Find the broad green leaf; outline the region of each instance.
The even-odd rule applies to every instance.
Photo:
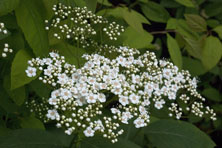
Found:
[[[0,16],[2,16],[14,10],[18,5],[19,4],[19,0],[0,0]]]
[[[213,29],[218,35],[220,38],[221,40],[222,38],[222,25],[218,26],[217,27]]]
[[[164,7],[167,8],[175,8],[180,7],[180,4],[179,4],[173,0],[161,0],[160,4]]]
[[[123,8],[122,11],[123,17],[126,22],[132,27],[136,30],[141,33],[143,32],[143,28],[142,23],[150,24],[150,22],[144,17],[139,13],[133,10],[128,11],[130,10],[126,8]]]
[[[193,4],[192,0],[174,0],[177,2],[187,7],[195,7],[194,2]]]
[[[46,10],[46,13],[44,18],[49,19],[52,17],[53,17],[54,13],[52,9],[53,7],[53,5],[57,4],[58,0],[42,0],[44,6]]]
[[[185,37],[193,39],[197,39],[200,38],[198,34],[197,33],[192,31],[187,24],[185,20],[181,19],[170,18],[167,22],[166,30],[167,29],[175,29],[177,33],[178,32],[181,35]]]
[[[168,34],[167,35],[167,45],[170,56],[174,64],[180,69],[182,68],[182,55],[178,44],[177,41]]]
[[[202,94],[207,98],[213,101],[217,102],[221,102],[222,100],[222,96],[218,90],[212,87],[211,87],[204,89],[202,92]]]
[[[153,36],[144,30],[142,33],[137,32],[134,28],[130,27],[127,27],[123,34],[123,35],[125,39],[123,43],[124,44],[133,48],[147,48],[149,46],[153,39]]]
[[[191,124],[186,122],[181,121],[169,120],[159,120],[151,124],[145,129],[145,133],[146,133],[148,137],[150,142],[154,145],[159,148],[214,148],[215,144],[206,134]]]
[[[25,87],[21,87],[11,90],[11,86],[10,77],[9,75],[7,76],[5,76],[4,79],[4,87],[5,89],[8,94],[17,105],[22,105],[24,102],[26,98]]]
[[[6,111],[7,113],[11,113],[16,112],[18,108],[16,104],[10,99],[5,89],[2,85],[3,81],[1,84],[0,82],[0,91],[1,89],[0,94],[0,100],[1,104],[0,102],[0,107]]]
[[[107,0],[97,0],[97,2],[103,5],[110,6],[112,6],[112,4]]]
[[[64,42],[57,44],[53,46],[53,50],[54,49],[58,50],[61,55],[65,56],[66,61],[71,64],[73,64],[78,67],[79,67],[85,63],[85,61],[82,57],[82,55],[86,53],[86,51],[84,49],[75,47],[71,45]]]
[[[219,39],[215,37],[211,36],[209,36],[206,40],[202,54],[201,60],[206,69],[209,70],[215,66],[219,61],[221,59],[222,53],[222,45]]]
[[[162,23],[166,23],[169,18],[170,18],[170,14],[168,12],[164,7],[157,3],[149,1],[150,2],[148,2],[145,4],[141,5],[142,10],[146,17],[153,21]]]
[[[97,0],[85,0],[87,8],[88,8],[88,10],[92,11],[94,14],[95,10],[96,12]]]
[[[21,2],[18,8],[17,8],[15,12],[18,24],[21,28],[24,34],[27,41],[33,50],[36,56],[43,56],[48,54],[48,41],[47,34],[44,28],[44,21],[41,16],[39,11],[37,7],[35,7],[35,1],[23,0],[21,0]]]
[[[103,138],[104,137],[94,136],[96,137],[84,139],[81,144],[81,148],[139,148],[141,147],[137,145],[130,141],[119,138],[118,137],[118,142],[113,144],[110,140]]]
[[[27,128],[38,129],[43,129],[44,130],[45,129],[44,125],[40,120],[36,118],[31,116],[32,117],[29,117],[21,118],[20,122],[20,126],[23,128]]]
[[[207,26],[206,22],[201,16],[193,14],[185,14],[186,21],[189,27],[194,31],[199,32],[203,32],[207,30]]]
[[[218,20],[214,19],[208,19],[207,21],[207,25],[212,28],[214,28],[220,25],[220,22]]]
[[[185,43],[185,48],[191,56],[195,57],[196,58],[201,59],[202,53],[204,47],[205,39],[206,38],[204,35],[203,37],[197,40],[197,39],[190,38],[184,37]]]
[[[0,139],[0,147],[3,148],[62,148],[64,147],[61,143],[60,139],[54,135],[50,133],[43,130],[31,129],[20,129],[18,130],[14,130],[5,136],[2,136]]]
[[[27,69],[28,64],[27,62],[33,57],[25,50],[19,50],[16,55],[12,63],[11,70],[11,88],[12,90],[20,87],[30,82],[36,78],[37,77],[31,77],[33,78],[27,77],[25,70]]]
[[[183,69],[188,70],[191,74],[193,76],[198,76],[203,74],[207,72],[207,70],[206,70],[201,62],[200,60],[199,62],[199,60],[186,57],[183,57]]]
[[[212,17],[218,15],[222,12],[222,7],[220,7],[222,4],[222,2],[220,1],[216,2],[210,3],[205,6],[205,10],[204,8],[206,14],[205,15],[209,16],[207,17]]]
[[[38,96],[48,98],[50,94],[51,90],[43,83],[39,80],[37,79],[35,80],[33,80],[29,85],[31,88]]]

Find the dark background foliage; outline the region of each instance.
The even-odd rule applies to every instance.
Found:
[[[70,136],[64,135],[62,131],[54,128],[54,123],[43,124],[36,115],[29,113],[25,106],[26,99],[37,99],[40,97],[48,97],[50,93],[50,89],[37,80],[26,77],[25,72],[27,61],[33,57],[42,56],[46,56],[51,49],[57,49],[64,55],[71,64],[76,64],[75,53],[76,47],[70,45],[64,41],[59,41],[52,38],[52,31],[46,32],[45,27],[44,20],[52,18],[53,14],[51,9],[53,5],[59,2],[69,5],[82,7],[87,6],[89,10],[115,21],[125,26],[126,30],[121,37],[120,42],[125,45],[143,50],[149,50],[155,52],[159,59],[164,58],[169,58],[181,69],[185,69],[189,70],[193,77],[198,76],[199,83],[198,90],[207,99],[206,103],[216,111],[217,115],[217,121],[195,117],[191,115],[183,118],[181,122],[169,119],[164,111],[155,112],[150,125],[146,128],[137,130],[130,125],[125,127],[126,132],[120,139],[118,143],[112,144],[108,141],[100,137],[91,138],[82,140],[81,147],[98,147],[147,148],[155,147],[160,148],[211,148],[217,145],[216,147],[222,147],[221,141],[222,135],[222,93],[222,64],[221,60],[222,52],[222,0],[111,0],[0,0],[0,22],[4,22],[9,34],[5,35],[0,34],[0,53],[3,49],[4,43],[9,43],[10,47],[14,50],[13,54],[9,55],[5,58],[0,58],[0,148],[51,148],[72,147],[72,143],[75,143],[76,135]],[[88,52],[81,49],[82,53]]]

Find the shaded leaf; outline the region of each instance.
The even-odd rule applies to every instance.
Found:
[[[203,74],[207,72],[207,70],[206,70],[201,62],[201,61],[194,59],[186,57],[183,57],[183,69],[188,70],[191,74],[193,76],[198,76]]]
[[[218,90],[212,87],[210,87],[205,89],[204,89],[202,93],[204,96],[213,101],[217,102],[221,102],[222,100],[222,96]]]
[[[44,125],[40,120],[36,118],[31,116],[32,117],[28,117],[22,118],[20,122],[21,122],[20,125],[22,128],[26,128],[39,129],[43,129],[44,130],[45,129]]]
[[[221,59],[222,53],[222,45],[219,39],[215,37],[211,36],[209,36],[206,40],[202,54],[201,60],[206,69],[209,70],[215,66],[219,61]]]
[[[35,2],[33,1],[21,0],[21,2],[19,6],[16,10],[15,12],[18,24],[21,28],[24,34],[26,39],[33,50],[36,56],[40,56],[47,55],[48,53],[48,41],[47,34],[44,28],[44,22],[41,16],[39,11],[37,7],[35,7]]]
[[[81,148],[105,148],[103,147],[108,148],[115,148],[113,147],[118,148],[139,148],[141,147],[137,145],[130,141],[119,138],[118,137],[118,142],[113,144],[110,140],[106,139],[105,138],[96,136],[97,137],[89,138],[88,138],[82,141],[81,146]]]
[[[110,4],[108,0],[97,0],[97,2],[103,5],[110,6],[112,6],[111,2]]]
[[[20,130],[15,130],[11,132],[7,135],[0,138],[0,147],[5,148],[45,148],[62,148],[63,146],[58,138],[54,135],[42,130],[32,129],[18,129]]]
[[[182,68],[182,55],[178,44],[177,41],[168,34],[167,35],[167,45],[170,56],[174,64],[180,69]]]
[[[208,148],[212,148],[216,145],[215,144],[206,134],[191,124],[187,123],[188,122],[169,120],[159,120],[151,124],[146,128],[145,132],[151,142],[152,143],[159,148]]]
[[[95,10],[96,12],[97,0],[85,0],[87,8],[88,8],[88,10],[92,11],[94,14]]]
[[[10,80],[10,76],[6,76],[5,78],[4,76],[4,87],[6,91],[8,94],[17,105],[22,105],[24,102],[26,98],[25,87],[21,87],[11,90],[11,85],[9,84],[11,84]]]
[[[146,17],[153,21],[157,22],[166,23],[169,18],[170,18],[170,14],[168,12],[164,7],[157,3],[149,1],[150,2],[148,2],[145,4],[141,5],[142,10]]]
[[[0,0],[0,16],[4,15],[12,11],[18,6],[19,2],[19,0]]]
[[[207,26],[206,22],[201,16],[192,14],[185,14],[186,21],[190,28],[194,31],[198,32],[202,32],[207,30]]]

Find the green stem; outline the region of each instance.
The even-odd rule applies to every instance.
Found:
[[[77,40],[77,62],[79,69],[80,67],[79,54],[79,40]]]

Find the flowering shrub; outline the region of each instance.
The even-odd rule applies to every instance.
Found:
[[[86,137],[92,137],[96,132],[101,133],[114,143],[118,141],[117,137],[125,131],[119,126],[122,124],[128,124],[131,118],[136,128],[146,127],[149,124],[152,113],[149,109],[154,107],[159,110],[165,107],[168,108],[169,116],[174,116],[178,119],[190,112],[197,116],[202,117],[209,114],[211,120],[216,120],[216,115],[210,107],[204,105],[205,99],[197,91],[197,82],[196,78],[192,78],[188,71],[180,70],[170,62],[166,60],[158,60],[153,52],[146,51],[144,54],[138,50],[127,47],[115,47],[106,45],[106,50],[115,55],[112,59],[102,53],[103,49],[97,50],[99,53],[86,54],[82,57],[87,61],[83,66],[79,68],[66,62],[64,57],[55,52],[50,52],[48,58],[36,58],[28,61],[29,66],[26,71],[27,77],[35,77],[38,71],[42,72],[39,78],[43,83],[51,85],[53,88],[50,98],[44,98],[43,109],[33,99],[28,105],[33,111],[38,113],[45,122],[52,120],[56,120],[58,128],[63,127],[66,134],[70,135],[75,131],[82,131]],[[60,29],[59,33],[53,35],[60,40],[62,35],[68,39],[72,38],[77,42],[81,43],[84,48],[92,44],[99,46],[90,37],[97,34],[88,22],[94,24],[103,23],[108,23],[104,18],[95,15],[86,9],[67,7],[59,3],[57,11],[57,6],[53,7],[56,16],[60,16],[52,20],[52,26]],[[119,29],[119,25],[115,23],[111,23],[117,26],[113,28],[109,26],[110,32],[103,28],[111,39],[118,39],[112,35],[120,34],[116,28]],[[66,24],[62,25],[60,18],[65,19],[71,21],[72,28]],[[104,115],[103,109],[108,107],[112,115]],[[69,20],[69,16],[79,16],[75,19],[71,17]],[[109,98],[112,93],[115,97]],[[112,107],[108,105],[114,103]]]
[[[122,0],[118,1],[110,0],[0,0],[0,148],[74,148],[87,148],[92,147],[105,148],[179,148],[183,147],[196,148],[209,148],[220,147],[221,128],[222,123],[221,112],[221,88],[222,24],[220,2],[215,0],[206,1],[202,0]]]

